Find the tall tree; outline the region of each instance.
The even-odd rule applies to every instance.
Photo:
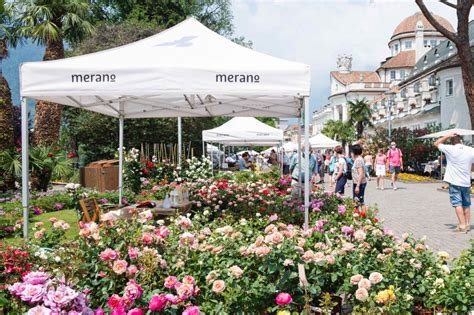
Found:
[[[349,108],[348,113],[349,118],[348,121],[351,124],[356,126],[357,137],[358,139],[362,138],[365,127],[372,127],[373,125],[371,121],[372,117],[372,110],[369,105],[369,102],[365,98],[361,100],[357,99],[354,101],[349,101],[348,104]]]
[[[13,108],[10,87],[2,72],[2,60],[8,56],[8,45],[16,45],[14,30],[10,27],[11,17],[10,11],[6,8],[3,0],[0,3],[0,131],[1,129],[0,138],[0,151],[13,148],[14,143]]]
[[[340,120],[328,120],[323,127],[322,132],[325,135],[331,138],[341,142],[344,147],[348,142],[352,142],[355,138],[355,131],[353,125],[348,122],[344,122]]]
[[[14,24],[19,30],[18,34],[23,38],[28,38],[39,44],[46,46],[43,60],[51,60],[64,58],[64,41],[73,44],[78,42],[87,36],[93,33],[94,29],[92,24],[88,20],[90,17],[90,5],[88,0],[63,0],[59,1],[41,0],[17,0],[10,4],[10,8],[14,11]],[[36,110],[34,128],[34,142],[38,145],[50,145],[58,142],[61,119],[62,105],[41,101],[37,103]]]
[[[474,5],[474,0],[457,0],[456,3],[447,0],[439,1],[452,9],[456,10],[457,18],[457,32],[455,33],[450,31],[438,22],[434,16],[425,5],[424,0],[415,0],[423,14],[432,25],[442,34],[456,46],[461,64],[462,76],[467,104],[470,112],[471,124],[474,129],[474,58],[469,39],[469,18],[471,10]]]

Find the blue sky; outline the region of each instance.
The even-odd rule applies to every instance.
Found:
[[[326,104],[329,93],[329,72],[336,69],[336,59],[338,54],[351,54],[353,58],[353,70],[375,70],[380,63],[389,55],[388,42],[396,26],[406,17],[420,11],[413,0],[232,0],[232,7],[234,15],[235,35],[244,36],[253,41],[255,50],[279,57],[309,64],[312,69],[311,106],[313,110],[322,105]],[[456,15],[454,10],[435,1],[425,1],[432,12],[447,18],[455,27],[456,21]]]

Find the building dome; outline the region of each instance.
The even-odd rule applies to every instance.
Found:
[[[415,33],[417,24],[420,20],[422,22],[425,31],[437,31],[420,11],[416,13],[406,18],[396,27],[391,38],[393,39],[395,36],[408,33]],[[440,16],[433,14],[434,18],[443,26],[450,31],[455,32],[453,27],[448,20]]]

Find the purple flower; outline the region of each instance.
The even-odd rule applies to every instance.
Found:
[[[35,215],[38,215],[43,213],[43,210],[40,208],[36,206],[33,206],[32,208]]]
[[[98,307],[100,308],[98,308],[94,311],[94,315],[103,315],[105,314],[103,310],[101,309],[103,308]]]
[[[388,228],[384,228],[384,235],[389,236],[393,236],[393,232],[392,230]]]
[[[46,288],[42,284],[34,285],[30,284],[26,284],[24,289],[21,293],[20,297],[22,301],[28,302],[32,304],[35,303],[42,301],[46,293]]]
[[[21,282],[17,282],[12,285],[8,287],[8,291],[13,295],[19,297],[20,297],[22,292],[23,292],[25,288],[25,284]]]
[[[5,215],[5,211],[1,208],[0,209],[0,216],[1,216]]]
[[[52,289],[49,290],[44,300],[44,305],[50,307],[54,311],[59,312],[66,309],[70,302],[71,302],[78,296],[78,292],[65,285],[60,285],[56,290]]]
[[[62,210],[64,208],[64,204],[59,202],[57,203],[55,203],[53,207],[55,210]]]
[[[324,220],[317,220],[314,228],[313,229],[314,231],[323,232],[324,232],[324,224],[328,221]]]
[[[32,308],[28,311],[27,315],[50,315],[52,311],[50,309],[43,306],[37,306],[33,308]]]
[[[24,280],[25,284],[34,284],[32,285],[42,284],[46,283],[49,279],[50,277],[48,273],[42,272],[30,272],[23,277],[23,282]]]
[[[346,212],[346,207],[344,205],[340,205],[339,207],[338,205],[338,213],[342,215],[344,215]]]
[[[128,201],[126,197],[122,197],[122,204],[124,205],[128,205]]]
[[[102,199],[99,199],[99,203],[101,204],[105,204],[109,202],[108,199],[104,198],[100,198]]]
[[[183,311],[182,315],[199,315],[200,313],[199,307],[197,306],[189,306]]]
[[[341,229],[342,233],[347,236],[354,234],[352,233],[354,232],[352,227],[348,226],[343,226]]]

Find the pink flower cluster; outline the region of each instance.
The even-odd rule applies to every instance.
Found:
[[[49,274],[42,272],[30,272],[23,277],[23,282],[18,282],[8,287],[9,292],[14,296],[34,307],[29,310],[27,314],[78,314],[82,313],[87,314],[92,313],[91,309],[87,307],[86,294],[77,291],[65,284],[64,279],[58,281],[50,278]]]
[[[359,274],[355,275],[350,278],[350,281],[352,285],[357,285],[358,289],[356,290],[355,295],[356,299],[363,302],[367,300],[369,296],[369,291],[372,285],[378,284],[379,283],[383,281],[383,275],[377,272],[372,272],[369,277],[369,279],[364,278],[363,276]]]
[[[184,304],[189,298],[197,296],[200,292],[199,287],[195,283],[195,279],[191,276],[187,275],[183,277],[182,282],[179,282],[175,276],[170,276],[166,278],[164,283],[164,287],[168,289],[173,289],[176,291],[176,295],[171,293],[155,295],[150,299],[149,304],[149,310],[156,312],[159,312],[163,310],[167,307],[173,305]],[[182,314],[192,315],[196,315],[200,313],[198,307],[190,304],[187,304],[185,309]]]
[[[134,302],[142,296],[143,290],[141,286],[133,280],[129,280],[125,288],[124,289],[124,293],[122,297],[115,294],[110,297],[108,301],[108,305],[112,310],[112,314],[118,315],[119,314],[125,314],[126,310],[128,310],[133,306]],[[140,315],[145,313],[142,309],[138,308],[134,308],[129,311],[128,314]]]

